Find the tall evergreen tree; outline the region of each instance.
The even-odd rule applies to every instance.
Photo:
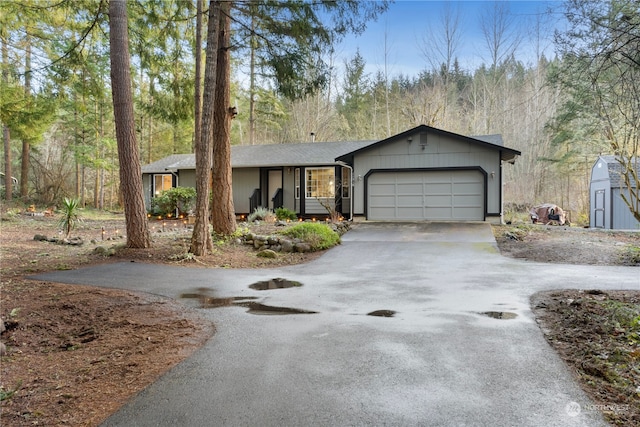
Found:
[[[205,62],[203,95],[201,139],[195,141],[196,179],[196,190],[195,223],[191,241],[190,252],[198,256],[204,255],[213,248],[212,239],[209,229],[209,210],[211,182],[213,161],[213,141],[215,105],[217,86],[217,57],[219,37],[220,13],[220,2],[216,0],[209,0],[206,56],[209,60]]]
[[[110,48],[111,70],[111,81],[120,172],[121,191],[124,202],[127,237],[127,246],[131,248],[146,248],[150,246],[150,237],[147,225],[147,219],[143,196],[141,168],[135,129],[131,83],[126,0],[110,0],[109,5]]]

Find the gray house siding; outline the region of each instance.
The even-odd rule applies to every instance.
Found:
[[[196,186],[196,179],[195,170],[180,170],[179,173],[179,186],[184,187],[190,187],[195,188]]]
[[[151,206],[152,190],[152,179],[153,175],[149,174],[143,174],[142,179],[143,179],[143,183],[144,201],[146,210],[149,211]]]
[[[260,187],[260,168],[237,168],[232,170],[233,199],[235,212],[249,213],[249,200],[255,189]]]

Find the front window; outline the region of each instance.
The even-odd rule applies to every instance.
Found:
[[[161,192],[169,189],[173,187],[172,174],[163,174],[159,175],[154,175],[154,196],[158,196]]]
[[[335,187],[334,183],[335,177],[334,168],[311,168],[306,170],[306,198],[335,198]]]

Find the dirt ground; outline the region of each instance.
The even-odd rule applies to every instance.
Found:
[[[536,293],[531,299],[532,308],[547,340],[565,361],[576,379],[591,397],[593,404],[580,410],[587,411],[600,410],[612,425],[627,426],[640,426],[640,291],[607,291],[591,290],[585,291],[568,290]]]
[[[8,213],[2,208],[0,226],[0,316],[7,326],[1,337],[7,348],[0,369],[1,426],[61,425],[96,426],[135,394],[201,346],[214,332],[214,326],[200,317],[196,311],[169,299],[123,291],[26,280],[25,276],[42,271],[77,268],[84,265],[129,260],[183,265],[187,268],[265,268],[309,262],[320,254],[287,254],[273,259],[256,257],[252,248],[237,243],[217,241],[214,254],[195,260],[186,255],[191,231],[180,221],[150,222],[154,246],[147,250],[124,249],[124,218],[120,215],[104,215],[83,221],[71,235],[82,238],[84,244],[76,246],[34,240],[34,236],[59,237],[55,218]],[[539,261],[590,264],[638,265],[640,233],[598,233],[582,229],[541,227],[495,227],[495,234],[503,255]],[[534,305],[545,309],[538,319],[551,344],[564,343],[558,353],[570,363],[582,364],[586,358],[583,348],[584,341],[593,340],[590,325],[574,321],[564,326],[557,320],[567,317],[566,310],[575,310],[576,304],[558,305],[564,310],[552,310],[555,301],[575,300],[572,294],[537,294]],[[605,403],[628,406],[614,407],[612,422],[637,421],[640,413],[640,389],[635,394],[599,387],[597,392],[587,388],[598,371],[592,368],[588,382],[581,374],[576,374],[598,406]],[[632,359],[615,374],[638,386],[638,343],[626,340],[603,345],[614,355],[621,347]],[[626,305],[638,317],[635,327],[640,327],[639,292],[620,295],[608,292],[606,297]],[[262,224],[256,231],[263,234],[274,232],[276,227]],[[634,334],[634,325],[627,327]]]
[[[494,234],[498,243],[501,253],[506,256],[540,262],[591,265],[613,265],[640,266],[640,231],[617,231],[564,226],[551,226],[527,224],[522,224],[515,226],[494,226]]]

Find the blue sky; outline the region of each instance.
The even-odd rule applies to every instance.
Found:
[[[342,70],[344,60],[352,58],[358,48],[367,63],[367,72],[371,74],[384,70],[384,53],[385,35],[388,48],[387,69],[391,76],[403,75],[415,76],[422,70],[432,68],[420,47],[430,31],[435,32],[441,31],[443,11],[447,2],[451,11],[460,11],[459,29],[461,34],[457,54],[461,67],[471,72],[484,62],[489,62],[489,57],[481,27],[481,15],[495,6],[495,1],[459,1],[399,0],[389,6],[388,11],[379,17],[377,21],[369,23],[364,35],[347,37],[336,49],[338,67]],[[561,22],[561,2],[544,0],[534,1],[502,0],[502,4],[508,6],[510,12],[513,16],[511,28],[521,40],[515,57],[526,63],[533,63],[536,56],[536,26],[540,29],[541,41],[540,46],[548,57],[553,57],[554,53],[552,41],[553,31]],[[556,10],[552,15],[544,14],[550,9]]]

